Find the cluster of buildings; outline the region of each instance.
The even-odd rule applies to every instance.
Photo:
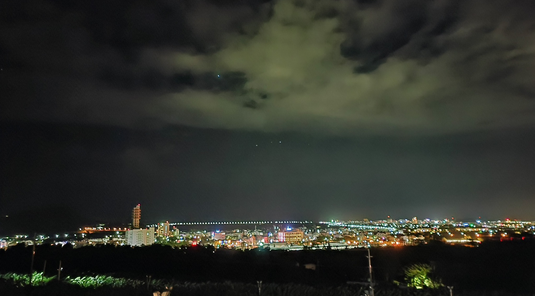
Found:
[[[129,227],[117,227],[113,228],[102,225],[80,228],[78,232],[50,235],[39,235],[33,238],[23,235],[0,239],[0,249],[19,243],[31,244],[36,243],[71,244],[75,247],[103,244],[139,246],[146,246],[154,244],[162,244],[177,247],[201,245],[236,249],[268,248],[272,250],[335,249],[382,247],[396,247],[416,245],[439,241],[449,244],[461,244],[467,246],[476,246],[485,241],[534,241],[535,229],[535,222],[511,220],[460,222],[453,219],[436,220],[426,219],[420,220],[416,218],[395,220],[390,218],[373,221],[365,219],[361,221],[227,221],[201,222],[182,222],[172,223],[168,221],[141,227],[141,207],[139,203],[132,211],[132,221]]]
[[[145,246],[152,245],[155,241],[155,231],[154,227],[150,227],[145,229],[140,229],[141,209],[141,205],[139,204],[133,209],[132,216],[132,229],[126,230],[125,235],[125,244],[132,246]]]

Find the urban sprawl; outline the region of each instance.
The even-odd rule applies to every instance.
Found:
[[[491,221],[476,220],[469,222],[463,222],[452,219],[435,220],[429,219],[395,219],[351,221],[339,221],[335,220],[315,222],[311,221],[224,221],[202,222],[163,222],[140,227],[141,211],[140,204],[133,209],[132,222],[128,227],[109,227],[105,225],[86,226],[72,232],[48,235],[44,234],[27,235],[23,234],[0,238],[0,248],[5,248],[19,244],[42,244],[71,245],[77,247],[96,245],[111,245],[146,246],[156,244],[168,245],[174,247],[211,246],[216,248],[245,249],[262,248],[272,250],[337,249],[380,247],[396,247],[420,245],[438,241],[448,244],[458,244],[470,247],[476,247],[483,242],[488,241],[503,242],[531,240],[535,234],[535,222],[510,219]]]

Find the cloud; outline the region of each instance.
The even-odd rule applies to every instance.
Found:
[[[242,93],[223,93],[197,90],[167,95],[163,102],[168,110],[177,110],[178,114],[185,112],[197,112],[201,115],[192,122],[181,116],[166,119],[178,123],[207,125],[213,127],[276,130],[299,129],[323,129],[336,132],[344,130],[375,131],[393,130],[454,131],[516,126],[533,123],[535,89],[528,74],[533,71],[535,42],[527,37],[533,24],[527,17],[516,19],[521,10],[505,9],[505,3],[495,2],[490,5],[490,13],[477,12],[483,3],[475,1],[464,3],[445,1],[385,1],[363,10],[352,3],[336,1],[331,5],[321,1],[279,1],[274,4],[272,18],[264,23],[253,37],[230,36],[221,50],[209,55],[193,55],[185,53],[172,53],[164,59],[177,67],[194,71],[216,73],[234,71],[245,73],[247,80]],[[262,99],[258,94],[267,94],[267,99]],[[358,28],[348,27],[359,23]]]
[[[533,81],[535,65],[535,40],[531,37],[535,23],[530,16],[535,10],[531,1],[522,1],[513,6],[501,1],[434,1],[412,0],[352,1],[280,0],[250,5],[235,1],[216,5],[207,1],[193,2],[178,6],[163,2],[145,9],[131,7],[121,31],[114,22],[99,22],[87,29],[77,27],[75,44],[82,48],[66,64],[51,60],[58,71],[57,83],[75,72],[81,75],[79,81],[70,81],[66,90],[53,91],[51,100],[60,103],[50,104],[48,113],[66,120],[78,120],[137,127],[176,124],[215,128],[272,131],[318,131],[330,133],[377,132],[453,132],[534,125],[535,85]],[[54,50],[58,43],[43,43],[51,50],[50,56],[58,58]],[[35,81],[43,85],[45,75],[40,67]],[[36,60],[47,62],[41,55]],[[117,33],[103,34],[112,29]]]

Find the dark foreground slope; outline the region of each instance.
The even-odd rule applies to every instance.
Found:
[[[56,274],[60,259],[63,267],[62,276],[74,276],[88,274],[111,274],[128,278],[143,279],[148,275],[154,278],[169,279],[182,282],[215,282],[256,283],[259,279],[266,283],[287,284],[291,283],[317,287],[322,286],[337,287],[352,282],[365,282],[368,276],[368,266],[365,250],[332,250],[292,252],[259,250],[248,251],[226,250],[217,250],[201,247],[182,249],[157,246],[138,248],[105,246],[74,249],[70,247],[42,246],[37,247],[34,266],[36,270],[41,271],[46,263],[45,273],[51,275]],[[532,293],[535,289],[535,243],[488,243],[476,248],[455,247],[442,244],[413,247],[372,249],[374,273],[375,280],[382,285],[391,285],[394,280],[403,282],[403,268],[416,263],[425,263],[434,267],[434,275],[446,285],[454,286],[456,291],[470,290],[487,291],[508,291],[516,293]],[[0,252],[0,273],[11,272],[27,273],[30,267],[31,257],[31,248],[18,246]],[[316,270],[305,268],[305,264],[313,264]]]

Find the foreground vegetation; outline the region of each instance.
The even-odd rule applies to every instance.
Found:
[[[366,253],[361,250],[325,250],[292,252],[255,250],[251,251],[221,250],[206,248],[174,248],[159,246],[139,248],[104,246],[78,248],[44,245],[36,247],[34,270],[42,270],[46,273],[34,273],[31,287],[28,273],[32,257],[32,249],[23,245],[0,251],[0,295],[21,295],[33,289],[32,295],[55,295],[57,289],[61,295],[146,295],[173,286],[173,295],[258,295],[257,281],[263,281],[261,295],[345,295],[360,296],[366,292],[365,284],[369,275]],[[453,295],[532,295],[535,290],[534,244],[530,243],[485,244],[478,248],[469,248],[441,245],[431,245],[416,247],[372,249],[374,282],[378,283],[375,295],[449,295],[448,286],[454,286]],[[60,262],[62,267],[61,280],[56,278]]]
[[[259,296],[258,284],[225,282],[221,283],[181,283],[175,282],[170,285],[170,281],[152,280],[150,286],[144,283],[108,277],[99,284],[95,284],[98,280],[87,277],[86,281],[95,282],[90,285],[79,284],[66,281],[52,281],[45,285],[31,286],[17,286],[5,280],[0,280],[0,295],[11,296],[29,296],[72,295],[95,296],[150,296],[156,291],[165,291],[172,287],[171,295],[188,296]],[[261,287],[260,296],[362,296],[369,295],[366,287],[357,285],[327,286],[312,286],[296,284],[283,284],[263,283]],[[393,286],[389,287],[376,287],[375,296],[449,296],[449,290],[443,287],[436,289],[425,289],[401,288]],[[499,296],[527,296],[530,294],[515,294],[504,291],[489,293],[474,291],[455,291],[454,295],[469,296],[482,296],[486,295]]]

